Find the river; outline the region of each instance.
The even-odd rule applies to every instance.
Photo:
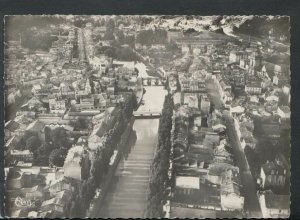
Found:
[[[147,193],[150,175],[150,168],[156,148],[158,133],[159,119],[157,118],[150,119],[136,119],[133,125],[133,131],[129,138],[127,146],[118,165],[116,173],[112,180],[111,185],[105,198],[103,205],[99,210],[96,217],[101,218],[144,218],[143,214],[147,203]],[[162,110],[164,99],[167,92],[163,88],[162,86],[150,86],[145,88],[146,92],[143,98],[145,103],[145,104],[140,107],[142,110],[146,109],[152,111]]]

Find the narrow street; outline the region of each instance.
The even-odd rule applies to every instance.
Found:
[[[223,105],[220,95],[219,95],[217,86],[215,84],[212,79],[208,79],[210,80],[206,80],[206,89],[208,94],[209,94],[211,102],[213,103],[216,109],[221,110]]]
[[[263,216],[262,215],[257,194],[256,185],[254,180],[251,174],[249,166],[245,155],[241,145],[239,141],[234,127],[234,123],[232,117],[228,116],[229,115],[224,115],[225,121],[226,121],[227,131],[234,153],[236,161],[236,165],[239,167],[241,180],[243,187],[243,192],[245,199],[245,203],[244,207],[247,212],[249,217],[256,218],[260,218]]]
[[[227,128],[227,132],[230,141],[233,148],[234,154],[236,161],[236,166],[238,166],[240,170],[240,174],[241,180],[243,187],[243,194],[245,198],[245,203],[244,207],[247,214],[247,216],[254,218],[261,218],[262,216],[256,189],[255,181],[252,176],[250,170],[247,160],[241,145],[238,139],[237,134],[235,130],[233,118],[227,114],[223,113],[223,117],[225,120]],[[210,97],[211,101],[215,106],[216,109],[221,110],[222,104],[221,98],[218,92],[217,87],[212,80],[208,80],[206,85],[207,91]]]

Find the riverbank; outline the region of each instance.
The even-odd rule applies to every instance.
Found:
[[[104,176],[105,182],[99,187],[101,191],[100,197],[93,201],[93,204],[94,208],[88,214],[89,217],[94,218],[92,217],[97,217],[97,213],[102,206],[109,188],[111,184],[111,182],[114,176],[121,157],[126,149],[126,145],[132,131],[133,125],[135,120],[134,116],[133,116],[130,121],[129,121],[125,130],[121,137],[117,147],[116,154],[113,162],[110,166],[108,173]]]
[[[105,187],[105,196],[103,196],[101,203],[96,202],[93,209],[89,217],[102,218],[142,218],[144,209],[147,204],[147,193],[149,184],[149,180],[153,158],[158,139],[158,132],[159,118],[143,119],[139,119],[135,118],[132,128],[131,134],[129,135],[128,140],[124,147],[122,147],[122,154],[119,154],[120,158],[115,158],[118,162],[116,163],[117,167],[112,176],[105,177],[106,186]],[[148,86],[146,92],[143,96],[144,104],[139,107],[137,111],[161,111],[167,91],[161,86]]]
[[[92,216],[94,217],[103,218],[142,218],[144,209],[147,203],[147,191],[149,183],[150,170],[157,141],[159,119],[138,119],[134,121],[132,137],[133,142],[126,147],[127,151],[120,160],[117,170],[110,184],[109,189],[102,206],[97,215]]]

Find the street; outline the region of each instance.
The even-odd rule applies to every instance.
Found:
[[[216,85],[215,84],[211,78],[210,80],[206,80],[206,89],[208,94],[209,94],[211,102],[214,104],[215,108],[216,109],[220,110],[222,109],[223,103],[220,96],[218,92],[218,89]]]
[[[258,198],[257,193],[255,182],[251,174],[249,166],[245,155],[241,145],[239,141],[235,130],[234,125],[233,119],[229,116],[228,115],[224,115],[224,116],[226,123],[228,136],[233,149],[236,161],[236,165],[239,167],[240,171],[241,182],[243,186],[243,190],[245,199],[245,203],[244,207],[246,211],[248,211],[249,218],[250,217],[255,218],[261,218],[262,216]]]
[[[249,217],[256,218],[261,218],[262,216],[258,198],[257,193],[255,182],[251,174],[249,166],[245,155],[241,145],[238,139],[237,134],[235,130],[233,118],[228,114],[223,113],[223,117],[225,120],[227,128],[227,133],[231,144],[233,149],[234,154],[236,161],[236,166],[238,166],[240,171],[240,176],[243,187],[243,194],[245,198],[245,203],[244,208],[247,213]],[[210,97],[211,101],[214,105],[217,110],[222,110],[222,103],[221,98],[218,92],[217,87],[212,80],[208,80],[206,84],[207,91]]]

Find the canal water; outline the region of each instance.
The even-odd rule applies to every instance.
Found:
[[[110,188],[105,198],[102,208],[100,209],[97,217],[102,218],[142,218],[147,204],[147,192],[149,184],[150,172],[150,167],[153,159],[157,144],[159,120],[158,118],[148,119],[136,119],[133,125],[133,131],[130,136],[127,146],[118,165],[116,173],[112,180]],[[158,109],[162,110],[164,99],[166,92],[161,86],[152,86],[150,87],[146,87],[146,92],[143,98],[145,103],[141,108],[144,110],[157,111]]]

